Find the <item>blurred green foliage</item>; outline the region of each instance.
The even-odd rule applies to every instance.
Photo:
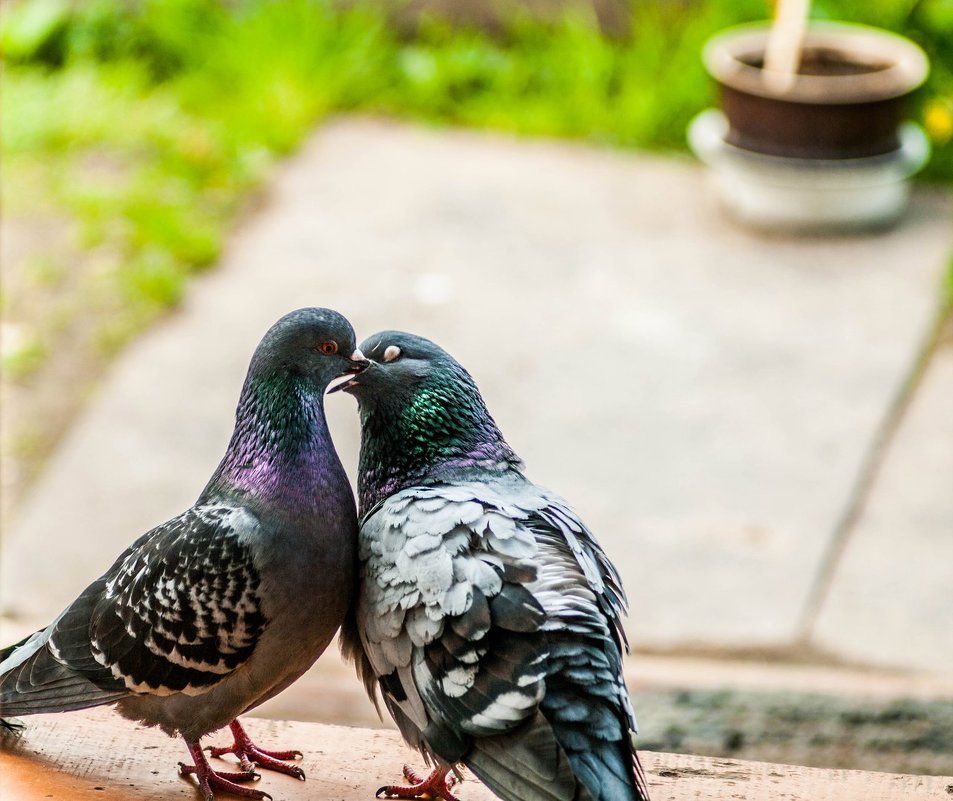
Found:
[[[109,247],[122,257],[115,284],[130,315],[117,329],[133,331],[140,321],[179,301],[185,277],[218,257],[227,223],[276,158],[292,149],[321,115],[340,110],[362,110],[528,134],[584,138],[623,147],[683,149],[687,121],[715,98],[698,56],[704,39],[722,27],[768,16],[766,0],[633,0],[632,28],[626,36],[604,37],[589,18],[569,17],[553,23],[515,16],[502,35],[456,28],[436,19],[424,20],[414,36],[402,36],[389,26],[382,6],[332,6],[329,0],[25,0],[8,6],[0,33],[6,64],[2,79],[4,202],[8,211],[48,202],[65,208],[80,221],[84,244]],[[917,95],[915,109],[935,137],[936,155],[924,177],[934,181],[953,182],[953,147],[943,139],[953,135],[953,0],[815,0],[813,15],[873,24],[904,33],[925,48],[934,63],[930,81]]]

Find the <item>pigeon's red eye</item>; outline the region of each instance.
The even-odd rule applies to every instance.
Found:
[[[326,355],[330,355],[335,354],[338,350],[338,346],[336,342],[332,341],[328,341],[321,344],[319,348],[322,353]]]

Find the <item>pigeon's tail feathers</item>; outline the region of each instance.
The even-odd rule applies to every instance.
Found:
[[[33,657],[49,643],[55,623],[46,628],[37,631],[14,644],[3,649],[0,655],[0,686],[6,687],[7,676]]]
[[[17,647],[5,649],[3,653],[5,657],[0,666],[0,713],[6,716],[17,716],[53,712],[71,711],[109,703],[126,695],[127,691],[104,690],[55,658],[51,650],[49,640],[53,629],[52,625],[46,629],[39,631],[17,644]]]
[[[6,661],[15,651],[25,645],[33,638],[44,634],[47,630],[40,630],[24,637],[24,638],[16,643],[0,649],[0,665]]]
[[[473,773],[504,801],[593,801],[593,797],[576,777],[567,754],[559,744],[548,721],[538,711],[533,718],[508,733],[474,740],[473,748],[464,761]]]
[[[568,679],[566,673],[549,677],[546,696],[541,705],[541,712],[550,723],[556,740],[565,751],[575,776],[589,791],[594,801],[648,801],[649,797],[643,772],[633,747],[629,731],[627,708],[610,696],[614,692],[625,693],[624,686],[615,689],[609,681],[600,685],[597,674],[592,674],[588,688]],[[583,667],[579,678],[584,678],[589,670],[594,669],[595,658],[590,665]]]
[[[650,801],[648,786],[644,771],[637,753],[633,747],[632,754],[632,765],[636,788],[640,801]]]
[[[581,750],[567,749],[567,755],[574,773],[580,781],[591,790],[594,801],[650,801],[643,772],[637,756],[629,744],[623,741],[590,741],[587,749]]]
[[[25,724],[19,721],[0,718],[0,733],[5,733],[17,736],[25,729]]]

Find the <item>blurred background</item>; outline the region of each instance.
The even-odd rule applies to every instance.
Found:
[[[571,500],[619,565],[630,596],[633,654],[627,663],[644,748],[897,772],[953,774],[953,44],[951,0],[815,1],[811,16],[873,25],[902,34],[925,49],[932,71],[907,108],[933,148],[904,217],[891,228],[820,235],[745,228],[723,214],[685,140],[690,120],[719,99],[700,57],[704,41],[727,26],[772,16],[773,4],[759,0],[368,0],[3,0],[0,5],[2,149],[0,247],[2,260],[0,414],[3,640],[46,623],[133,538],[192,503],[225,447],[247,359],[268,324],[303,304],[335,306],[354,322],[359,339],[381,328],[406,328],[440,341],[470,369],[530,476]],[[259,712],[291,718],[381,726],[349,670],[330,652],[306,678]],[[334,396],[329,409],[341,455],[353,478],[358,431],[351,399]]]

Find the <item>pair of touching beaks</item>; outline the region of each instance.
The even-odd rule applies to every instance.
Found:
[[[354,375],[358,375],[368,369],[373,362],[364,355],[360,348],[356,348],[349,358],[350,361],[354,363],[353,370],[349,371]],[[385,350],[383,356],[383,362],[390,362],[397,358],[401,353],[401,349],[395,345],[390,345]],[[358,383],[353,378],[349,378],[328,389],[328,394],[347,389],[354,386]]]
[[[363,353],[360,348],[355,348],[354,352],[348,357],[352,365],[348,372],[344,380],[333,386],[328,389],[328,394],[340,391],[356,384],[352,376],[358,375],[366,370],[373,363]]]

